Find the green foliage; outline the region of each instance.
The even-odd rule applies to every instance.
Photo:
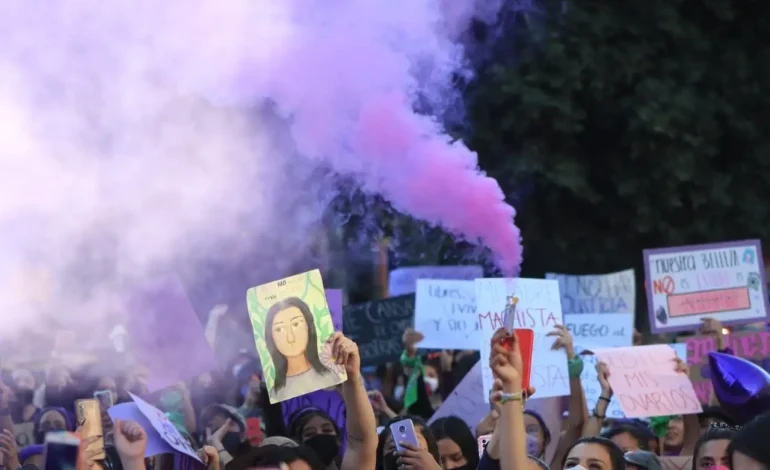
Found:
[[[635,266],[640,274],[643,248],[749,238],[770,239],[770,206],[767,201],[770,178],[770,115],[770,63],[765,45],[770,32],[767,22],[770,3],[732,0],[627,0],[620,2],[585,0],[568,2],[540,0],[550,13],[540,39],[517,44],[513,66],[494,66],[484,71],[469,96],[473,132],[469,145],[479,152],[481,167],[497,178],[507,194],[528,183],[535,188],[516,218],[524,236],[524,275],[539,276],[548,271],[583,273],[603,272]]]

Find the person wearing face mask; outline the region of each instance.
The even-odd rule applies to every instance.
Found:
[[[318,408],[307,408],[294,415],[290,428],[290,433],[296,441],[314,450],[323,464],[330,470],[339,469],[342,461],[342,443],[341,433],[337,425],[328,414]]]
[[[224,467],[236,457],[247,451],[251,447],[246,440],[246,422],[234,407],[224,404],[210,405],[201,412],[200,421],[205,427],[205,439],[207,444],[215,448],[219,454],[221,466]]]
[[[408,413],[428,419],[446,396],[448,396],[454,386],[455,380],[452,372],[453,354],[449,351],[443,351],[423,364],[422,358],[417,354],[417,345],[423,338],[423,334],[409,328],[403,334],[402,339],[404,350],[401,355],[400,362],[404,372],[404,376],[400,378],[400,383],[394,388],[394,398],[398,399],[402,396],[403,404]]]

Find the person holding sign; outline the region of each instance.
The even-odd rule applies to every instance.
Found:
[[[257,349],[264,371],[264,378],[271,403],[276,403],[317,390],[332,387],[345,381],[347,377],[344,368],[336,364],[337,358],[332,355],[330,339],[334,329],[320,272],[315,270],[248,289],[247,302]]]

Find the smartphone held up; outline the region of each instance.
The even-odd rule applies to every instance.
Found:
[[[77,467],[77,462],[81,440],[76,434],[68,432],[60,431],[46,433],[44,448],[44,470],[75,470]]]

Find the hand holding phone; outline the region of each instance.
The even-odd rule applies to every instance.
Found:
[[[75,470],[77,467],[77,462],[79,454],[80,440],[75,434],[67,432],[48,432],[45,437],[43,470]]]
[[[101,410],[99,400],[95,399],[82,399],[75,402],[77,424],[82,438],[87,438],[103,436]],[[105,458],[103,437],[100,437],[94,441],[90,443],[86,449],[87,452],[99,452],[93,456],[94,460],[101,460]]]
[[[396,449],[400,451],[406,450],[400,444],[400,442],[406,442],[416,447],[419,447],[419,445],[413,423],[411,419],[406,419],[397,422],[390,425],[390,429]]]

